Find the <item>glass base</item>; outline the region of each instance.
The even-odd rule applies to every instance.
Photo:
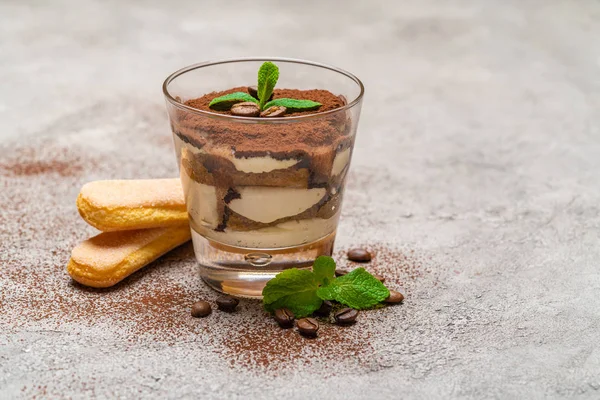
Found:
[[[332,255],[336,231],[316,241],[298,246],[273,249],[263,249],[236,247],[228,245],[205,238],[192,229],[192,237],[196,258],[200,265],[200,275],[207,284],[218,291],[237,296],[256,298],[261,298],[263,289],[266,283],[282,270],[289,268],[310,268],[319,255]]]

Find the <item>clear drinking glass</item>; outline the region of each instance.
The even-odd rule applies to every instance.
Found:
[[[184,68],[167,77],[163,87],[190,223],[195,254],[200,266],[201,277],[216,290],[239,296],[259,297],[266,282],[287,267],[308,268],[318,256],[332,253],[344,190],[344,186],[351,158],[364,89],[359,79],[349,73],[333,67],[307,61],[279,58],[251,58],[202,63]],[[264,61],[271,61],[278,65],[280,72],[277,89],[324,89],[343,97],[344,107],[316,114],[308,112],[277,118],[257,118],[239,117],[195,109],[183,103],[212,92],[256,84],[258,69]],[[289,139],[292,132],[308,132],[295,142]]]

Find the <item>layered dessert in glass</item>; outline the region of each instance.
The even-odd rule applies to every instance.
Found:
[[[289,109],[284,115],[276,117],[240,117],[227,110],[217,110],[208,106],[213,99],[232,93],[252,93],[252,88],[245,86],[216,87],[199,93],[173,90],[168,79],[164,84],[170,120],[196,255],[204,279],[216,289],[237,295],[258,296],[265,283],[283,269],[291,267],[309,267],[318,255],[331,255],[340,213],[345,181],[349,168],[360,107],[362,84],[352,76],[334,69],[297,61],[275,60],[285,72],[292,73],[294,68],[324,70],[328,72],[315,81],[309,89],[286,88],[273,90],[272,99],[289,98],[318,102],[321,106],[310,111]],[[337,93],[320,87],[317,81],[325,80],[329,74],[342,76],[336,83]],[[226,61],[226,63],[252,63],[259,66],[262,60]],[[178,74],[200,70],[203,66],[195,66]],[[177,73],[169,79],[177,79]]]

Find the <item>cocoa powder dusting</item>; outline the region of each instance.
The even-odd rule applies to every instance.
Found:
[[[233,327],[223,343],[227,348],[223,354],[227,356],[232,367],[270,371],[275,373],[293,369],[301,359],[303,363],[318,364],[333,360],[339,365],[345,361],[371,368],[377,363],[371,341],[372,335],[379,335],[387,314],[396,312],[398,306],[389,306],[378,309],[360,312],[357,324],[347,327],[336,326],[327,318],[320,318],[319,336],[315,339],[302,338],[295,329],[280,329],[272,318],[264,315],[248,316],[243,327],[237,328]],[[401,291],[410,301],[410,294],[422,280],[434,281],[435,286],[439,277],[438,272],[431,267],[431,261],[427,256],[410,249],[400,250],[381,244],[365,245],[373,254],[373,260],[368,263],[357,263],[347,260],[346,253],[348,249],[338,249],[333,256],[339,268],[351,270],[360,267],[385,277],[387,286],[391,289]],[[335,375],[336,371],[330,370],[324,375]]]
[[[301,100],[310,100],[318,102],[322,104],[317,110],[293,113],[286,114],[288,116],[294,116],[316,114],[336,109],[344,105],[342,100],[337,96],[329,91],[318,89],[307,90],[289,89],[274,89],[273,94],[273,99],[284,98],[291,98]],[[231,115],[230,111],[219,111],[210,109],[209,104],[214,98],[236,92],[241,92],[248,93],[247,87],[236,87],[231,89],[217,92],[212,92],[204,95],[198,98],[188,100],[184,103],[191,107],[201,110],[215,113]]]
[[[322,363],[333,360],[351,359],[353,363],[366,364],[368,355],[374,352],[370,344],[371,332],[364,326],[364,321],[348,327],[340,327],[329,322],[324,318],[319,319],[319,330],[318,337],[311,339],[300,336],[296,328],[283,329],[278,326],[269,315],[265,315],[258,318],[254,318],[246,325],[229,337],[225,337],[224,344],[227,349],[222,353],[228,357],[231,367],[242,367],[248,369],[270,370],[275,373],[294,368],[297,362],[310,363]],[[329,372],[335,375],[335,370]]]
[[[432,261],[426,256],[412,249],[394,249],[383,244],[360,244],[360,246],[369,250],[373,256],[371,261],[366,263],[359,263],[348,260],[346,254],[345,250],[337,250],[333,256],[339,268],[345,269],[349,271],[361,267],[373,274],[381,275],[386,279],[385,283],[390,289],[399,290],[405,290],[404,295],[409,294],[416,282],[422,278],[426,278],[436,284],[439,278],[439,272],[431,267]]]
[[[83,164],[81,159],[64,148],[45,148],[44,151],[30,148],[18,150],[10,159],[11,160],[0,163],[0,170],[4,176],[30,176],[50,174],[55,174],[64,177],[74,176],[80,174],[83,170]]]
[[[6,332],[46,330],[58,334],[85,336],[93,340],[106,337],[129,346],[193,346],[202,357],[215,356],[230,368],[261,371],[272,375],[284,371],[294,372],[294,366],[307,364],[328,370],[325,374],[344,374],[343,365],[362,368],[366,372],[376,364],[373,345],[386,328],[386,318],[404,311],[403,307],[387,307],[362,313],[356,326],[344,327],[322,323],[317,339],[306,339],[299,336],[295,329],[283,330],[264,312],[259,301],[243,300],[234,314],[215,312],[201,320],[190,317],[190,305],[202,298],[214,304],[217,293],[209,289],[199,277],[191,245],[186,245],[169,253],[112,288],[104,289],[91,289],[72,282],[65,269],[72,249],[81,241],[97,233],[83,222],[77,212],[74,201],[81,185],[87,181],[111,176],[128,178],[145,174],[140,169],[141,158],[128,162],[125,153],[103,153],[102,159],[95,159],[95,148],[64,148],[48,143],[42,148],[21,148],[11,153],[5,152],[0,177],[0,226],[0,323]],[[437,277],[429,259],[409,250],[400,250],[393,246],[353,243],[365,246],[374,253],[373,262],[361,266],[386,277],[391,288],[402,291],[411,302],[411,292],[418,286],[430,285]],[[166,158],[164,162],[152,164],[152,173],[165,177],[175,175],[172,159]],[[48,165],[79,166],[74,169],[46,168],[33,168],[34,173],[17,173],[13,171],[28,171],[36,160]],[[359,266],[346,260],[344,248],[337,251],[335,257],[341,267],[349,269]],[[110,137],[118,148],[126,148],[127,140],[120,133]],[[327,367],[335,363],[335,370]]]
[[[306,120],[275,123],[265,118],[266,123],[216,119],[208,115],[202,115],[180,110],[175,111],[171,116],[172,129],[184,140],[188,141],[199,147],[224,147],[234,149],[238,155],[256,155],[268,153],[280,153],[287,154],[300,151],[311,153],[321,146],[333,151],[340,144],[348,141],[351,135],[352,125],[346,112],[339,112],[319,117],[319,113],[340,108],[344,103],[339,97],[326,90],[311,90],[275,89],[274,98],[290,97],[297,99],[308,99],[323,103],[317,111],[291,114],[295,115],[304,115],[315,114],[317,117]],[[229,114],[228,111],[214,111],[207,106],[213,98],[238,91],[248,91],[243,86],[224,91],[209,93],[199,98],[188,100],[184,104],[197,109],[222,114]]]
[[[136,341],[139,337],[150,335],[154,340],[174,345],[185,334],[199,334],[202,330],[202,326],[194,323],[189,314],[189,306],[197,299],[196,285],[185,287],[170,280],[159,267],[166,260],[160,259],[111,288],[103,289],[88,288],[73,281],[66,274],[64,265],[49,266],[54,275],[28,268],[28,264],[9,262],[2,276],[14,284],[21,285],[29,290],[21,296],[10,296],[0,292],[0,313],[10,312],[16,307],[20,309],[21,318],[28,323],[42,321],[53,324],[55,329],[72,324],[89,327],[101,323],[115,324],[120,327],[122,336],[129,341]],[[183,264],[188,264],[191,252],[187,250]],[[190,275],[194,276],[195,268],[190,268]]]
[[[82,171],[82,167],[80,165],[59,161],[52,161],[48,162],[40,161],[33,161],[28,163],[21,163],[7,164],[0,165],[0,168],[14,175],[24,175],[26,176],[55,173],[61,176],[72,176]]]

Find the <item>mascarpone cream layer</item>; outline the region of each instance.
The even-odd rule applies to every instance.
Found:
[[[350,159],[350,148],[348,148],[336,154],[333,162],[331,174],[332,176],[336,176],[340,174],[348,164]]]
[[[296,215],[302,213],[316,204],[326,195],[326,188],[303,189],[272,187],[254,187],[250,186],[237,188],[237,192],[241,195],[241,198],[232,200],[228,205],[230,209],[239,214],[254,221],[265,223],[269,223],[280,219]]]
[[[243,187],[236,189],[242,198],[231,200],[228,205],[233,211],[256,222],[269,223],[284,218],[299,214],[319,203],[326,193],[326,188],[303,189],[268,187]],[[182,167],[180,172],[185,199],[189,216],[198,224],[213,228],[217,227],[220,223],[220,218],[218,212],[218,202],[223,200],[217,198],[217,187],[199,183],[191,179]]]
[[[182,167],[180,173],[187,208],[190,218],[198,224],[212,228],[216,228],[220,222],[217,205],[217,198],[216,187],[199,183],[191,179]]]
[[[297,164],[300,160],[292,159],[287,159],[279,160],[270,156],[254,157],[249,157],[237,158],[232,156],[228,158],[234,165],[238,171],[249,173],[258,173],[269,172],[280,169],[287,169]]]

